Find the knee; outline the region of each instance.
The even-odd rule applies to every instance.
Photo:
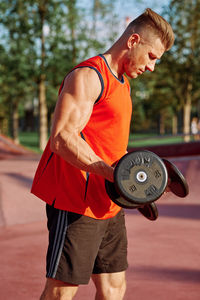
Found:
[[[119,300],[123,299],[126,289],[126,281],[124,277],[123,279],[119,280],[116,283],[116,280],[112,281],[112,280],[110,281],[108,286],[107,289],[107,295],[109,295],[109,298],[107,299],[119,299]]]
[[[100,284],[96,284],[97,292],[97,299],[114,300],[122,300],[124,296],[126,289],[126,281],[124,276],[109,276],[109,275],[102,281],[104,282],[100,281]]]
[[[48,279],[47,280],[46,285],[44,290],[40,298],[40,300],[72,300],[75,295],[78,288],[78,286],[72,285],[67,284],[56,280]]]

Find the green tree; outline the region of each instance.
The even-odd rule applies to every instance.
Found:
[[[196,103],[200,95],[200,86],[197,80],[199,75],[200,53],[200,0],[186,0],[182,1],[178,0],[171,0],[169,6],[169,8],[167,12],[170,17],[169,21],[172,25],[176,36],[175,45],[173,48],[173,61],[170,63],[173,70],[171,73],[172,81],[173,83],[171,87],[172,93],[178,102],[178,106],[183,109],[183,131],[185,135],[185,141],[189,141],[191,111],[192,105]]]
[[[47,142],[48,134],[47,107],[46,98],[46,87],[45,82],[46,78],[45,69],[45,58],[46,54],[45,49],[45,36],[44,27],[46,19],[47,13],[47,11],[50,7],[49,3],[50,4],[48,0],[40,0],[36,1],[36,3],[37,7],[36,12],[38,16],[38,24],[36,21],[36,27],[38,30],[38,32],[36,32],[36,36],[38,36],[40,46],[39,57],[39,69],[40,71],[38,75],[38,88],[39,110],[39,148],[43,151],[45,147]]]
[[[6,66],[5,64],[7,56],[5,48],[4,49],[3,45],[0,45],[0,86],[0,133],[7,134],[8,132],[8,123],[9,115],[8,104],[7,106],[4,98],[4,94],[6,93],[8,87],[4,84],[6,81]]]
[[[1,39],[0,45],[4,51],[4,57],[2,67],[4,71],[4,75],[0,74],[0,84],[2,87],[0,94],[1,107],[8,111],[12,108],[13,114],[12,121],[13,135],[17,142],[18,130],[18,116],[19,110],[23,115],[23,107],[26,102],[33,102],[34,97],[39,100],[39,116],[40,124],[39,128],[40,136],[39,142],[41,150],[45,147],[47,138],[47,114],[49,119],[57,98],[58,87],[68,72],[75,64],[93,54],[99,53],[104,49],[108,41],[114,40],[116,32],[116,22],[114,10],[114,2],[96,1],[97,6],[94,11],[93,6],[83,8],[78,0],[13,0],[0,3],[0,12],[3,17],[0,20],[1,25],[5,34],[5,38]],[[94,35],[92,18],[94,13],[98,24]],[[104,29],[111,29],[105,34]],[[98,28],[101,23],[101,32]],[[6,102],[6,106],[2,105]]]
[[[177,116],[183,111],[183,122],[182,131],[185,135],[185,141],[189,141],[190,125],[190,119],[192,107],[197,107],[197,102],[200,97],[199,73],[200,55],[200,0],[171,0],[169,4],[163,11],[163,15],[170,23],[175,33],[175,43],[171,50],[164,54],[159,65],[152,74],[146,74],[135,82],[135,89],[139,91],[138,94],[143,96],[136,97],[136,102],[140,108],[140,117],[142,113],[144,122],[134,126],[143,128],[146,123],[151,127],[157,126],[155,123],[159,124],[159,133],[165,133],[165,127],[172,128],[172,133],[177,133]]]
[[[32,87],[31,83],[32,79],[32,73],[33,65],[30,59],[32,52],[31,45],[28,33],[30,29],[28,3],[21,0],[11,0],[11,1],[0,2],[0,11],[1,13],[0,22],[6,34],[1,41],[1,47],[4,47],[5,51],[4,56],[5,60],[1,62],[5,72],[1,75],[1,86],[2,84],[1,97],[2,101],[10,108],[11,130],[11,134],[16,142],[18,142],[18,106],[21,100],[25,101],[29,97],[32,92]]]

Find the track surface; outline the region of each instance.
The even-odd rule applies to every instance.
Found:
[[[126,220],[129,244],[129,268],[127,272],[127,291],[124,300],[200,300],[200,235],[199,231],[200,225],[200,183],[199,179],[200,171],[200,156],[191,157],[170,158],[181,170],[185,175],[189,183],[190,193],[188,197],[181,199],[171,194],[164,195],[157,203],[160,218],[153,222],[147,220],[136,210],[126,210]],[[0,160],[0,277],[0,300],[38,300],[45,282],[45,259],[47,240],[46,222],[43,202],[29,193],[32,180],[39,158],[35,156],[11,156]],[[94,299],[95,290],[92,282],[87,286],[81,286],[74,300],[83,300]]]

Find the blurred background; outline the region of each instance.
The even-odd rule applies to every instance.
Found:
[[[200,131],[199,127],[200,107],[200,0],[125,0],[0,0],[0,254],[0,299],[31,300],[39,299],[45,280],[45,258],[48,241],[46,225],[45,204],[30,193],[31,186],[37,165],[50,133],[51,124],[59,87],[63,79],[71,68],[83,60],[106,51],[121,34],[131,20],[137,17],[148,7],[165,17],[171,24],[175,33],[175,45],[162,57],[153,73],[147,72],[138,78],[130,81],[133,106],[133,114],[129,144],[130,152],[133,148],[150,150],[162,157],[168,157],[181,170],[188,182],[190,192],[188,197],[180,198],[170,193],[165,194],[158,203],[159,219],[155,222],[150,222],[141,216],[138,210],[126,210],[126,221],[129,244],[129,268],[127,274],[127,290],[125,300],[138,299],[181,300],[199,300],[200,290],[200,242],[199,227],[200,223],[199,184],[200,156]],[[87,287],[80,289],[75,299],[84,300],[93,299],[95,290],[91,282]]]
[[[83,60],[103,52],[119,37],[129,22],[143,12],[146,7],[150,7],[169,21],[174,29],[176,38],[174,47],[164,55],[153,73],[146,72],[143,76],[131,81],[133,108],[134,112],[131,127],[129,146],[143,146],[149,144],[159,144],[187,142],[199,140],[200,136],[200,83],[200,0],[154,0],[150,1],[118,0],[26,0],[5,0],[0,2],[0,136],[10,136],[14,141],[40,153],[45,147],[50,131],[52,117],[60,84],[67,73],[71,68]]]

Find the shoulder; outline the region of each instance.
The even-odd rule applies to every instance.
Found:
[[[81,66],[83,67],[78,67],[72,70],[65,78],[65,82],[84,82],[87,84],[91,83],[90,84],[94,82],[94,83],[99,81],[99,78],[97,73],[94,69],[87,66]]]
[[[89,66],[87,67],[95,68],[99,70],[100,70],[103,62],[103,57],[102,59],[101,55],[97,55],[99,56],[95,56],[88,59],[80,63],[76,66],[75,67],[75,68],[80,67],[84,67]]]
[[[101,91],[101,82],[100,82],[98,74],[94,70],[87,67],[83,67],[81,68],[77,68],[71,71],[65,78],[63,86],[60,94],[61,98],[65,93],[73,95],[75,95],[82,98],[93,99],[94,102],[98,97]]]

